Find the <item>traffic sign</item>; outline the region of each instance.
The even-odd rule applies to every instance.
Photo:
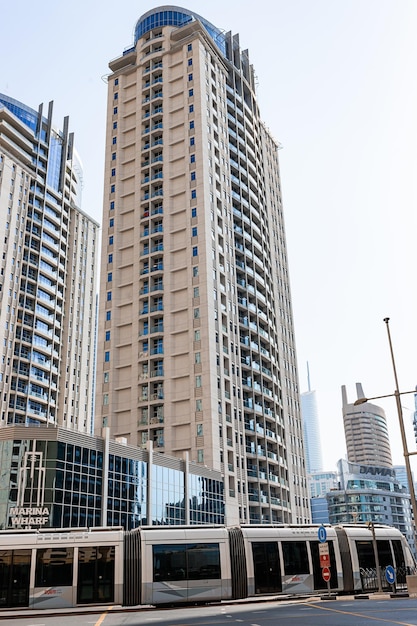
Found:
[[[331,572],[329,567],[324,567],[322,570],[322,575],[323,579],[325,582],[329,582],[331,578]]]
[[[394,567],[390,565],[386,566],[385,575],[387,582],[391,585],[393,585],[394,584],[396,579],[396,575]]]
[[[318,539],[320,543],[322,543],[326,542],[327,538],[327,532],[324,526],[323,525],[318,528]]]
[[[319,544],[319,550],[320,566],[321,568],[328,567],[330,564],[329,548],[329,544],[327,542]]]

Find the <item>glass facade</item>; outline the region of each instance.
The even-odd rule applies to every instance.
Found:
[[[136,25],[134,40],[135,44],[144,35],[154,29],[165,26],[171,26],[180,27],[195,19],[201,22],[207,32],[224,55],[226,54],[225,37],[221,30],[217,28],[198,14],[183,9],[182,11],[174,10],[154,10],[147,13],[140,18]]]
[[[163,524],[176,525],[185,523],[185,487],[182,472],[165,467],[152,466],[153,482],[155,487],[154,496],[151,509],[152,515],[152,520],[157,524]]]
[[[16,436],[16,426],[0,430],[0,457],[2,461],[2,471],[0,475],[0,529],[15,528],[73,528],[107,526],[121,526],[128,531],[142,525],[217,524],[224,524],[223,482],[219,473],[210,471],[213,477],[203,476],[205,469],[192,466],[192,471],[187,470],[188,465],[180,459],[169,459],[164,455],[153,454],[96,437],[72,433],[64,429],[18,428],[20,437]],[[23,438],[21,433],[30,430],[30,435]],[[189,507],[185,506],[188,491]]]
[[[130,530],[143,524],[147,524],[147,484],[148,464],[144,461],[138,461],[117,455],[109,454],[108,483],[107,526],[123,526],[125,529]]]
[[[190,520],[191,524],[222,524],[224,521],[224,501],[223,484],[216,480],[211,479],[196,475],[189,475]]]

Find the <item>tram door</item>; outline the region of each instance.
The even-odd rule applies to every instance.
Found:
[[[31,550],[0,550],[0,608],[13,607],[24,607],[29,605],[29,586],[30,578]]]
[[[266,593],[273,593],[282,591],[281,570],[277,542],[253,542],[252,547],[254,570],[255,593],[259,594]]]
[[[92,546],[90,547],[80,548],[78,554],[78,574],[77,597],[77,604],[82,604],[106,602],[114,602],[115,572],[115,546]]]

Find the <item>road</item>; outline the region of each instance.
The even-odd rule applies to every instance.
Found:
[[[404,598],[392,599],[367,600],[339,599],[335,601],[317,601],[242,603],[238,604],[180,608],[159,610],[120,611],[106,610],[96,613],[83,614],[75,613],[56,616],[41,614],[36,616],[7,618],[0,615],[1,626],[96,626],[274,626],[278,624],[287,626],[417,626],[417,599]]]

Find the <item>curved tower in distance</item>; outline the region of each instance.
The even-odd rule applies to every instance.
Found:
[[[342,385],[342,408],[348,461],[354,463],[386,467],[392,467],[392,461],[389,437],[385,413],[383,409],[369,402],[356,406],[352,403],[348,403],[346,387]],[[356,383],[357,399],[365,397],[361,384]]]
[[[147,446],[149,441],[157,451],[180,457],[187,455],[193,461],[221,471],[224,479],[228,523],[306,522],[310,520],[298,388],[297,371],[278,156],[278,145],[261,119],[256,94],[256,80],[247,50],[241,50],[238,35],[226,34],[199,15],[180,7],[162,6],[145,13],[136,23],[134,45],[109,64],[108,103],[97,373],[97,428],[108,424],[112,436],[132,445]]]

